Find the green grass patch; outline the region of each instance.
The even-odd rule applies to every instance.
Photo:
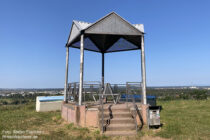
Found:
[[[35,103],[30,103],[25,104],[13,105],[0,105],[0,140],[2,137],[2,131],[25,130],[36,130],[44,132],[44,133],[38,135],[38,139],[53,140],[61,140],[65,139],[78,140],[107,140],[112,138],[107,136],[101,135],[99,129],[90,128],[75,126],[74,124],[70,124],[64,121],[61,117],[61,111],[53,112],[35,112]],[[163,123],[162,127],[158,129],[152,129],[148,130],[146,126],[140,131],[136,137],[129,138],[123,137],[116,137],[111,139],[140,139],[143,137],[149,137],[149,139],[155,137],[159,137],[172,139],[179,140],[189,139],[193,140],[202,139],[210,139],[210,100],[176,100],[172,101],[158,101],[158,105],[162,105],[163,109],[161,112],[161,123]]]
[[[155,136],[160,136],[166,138],[179,139],[196,139],[194,140],[201,139],[206,139],[210,138],[210,100],[177,100],[175,101],[159,101],[157,104],[162,105],[163,109],[161,112],[161,121],[163,124],[163,126],[159,132],[155,133]]]
[[[26,103],[28,104],[20,105],[22,104],[16,105],[4,105],[0,106],[0,139],[1,139],[3,135],[7,135],[9,134],[5,134],[5,131],[9,132],[13,132],[14,130],[27,132],[25,131],[41,131],[42,133],[37,135],[38,139],[51,140],[61,140],[65,139],[76,140],[104,140],[108,138],[102,135],[101,135],[99,130],[89,130],[88,128],[75,126],[76,125],[66,123],[61,117],[61,113],[60,111],[50,112],[36,112],[35,109],[35,103]],[[29,135],[28,133],[25,135]],[[10,134],[13,135],[15,134]]]

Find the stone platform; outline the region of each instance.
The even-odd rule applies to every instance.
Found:
[[[120,104],[107,103],[103,105],[103,110],[104,108],[103,114],[104,118],[105,134],[108,135],[127,135],[136,134],[136,121],[138,126],[142,126],[143,122],[146,123],[146,121],[144,117],[146,117],[144,111],[142,111],[142,108],[145,109],[145,106],[144,106],[139,103],[135,104],[138,106],[138,112],[135,112],[135,110],[132,103],[128,102],[130,103],[118,103]],[[102,128],[102,115],[101,111],[100,106],[99,104],[91,104],[93,105],[88,104],[80,106],[77,105],[72,103],[63,103],[62,106],[62,118],[70,123],[84,127],[91,127]],[[136,120],[134,116],[135,113],[137,113],[136,118]],[[127,131],[127,133],[123,132]]]

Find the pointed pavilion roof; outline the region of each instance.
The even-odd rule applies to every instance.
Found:
[[[114,12],[111,12],[111,13],[102,18],[94,23],[91,23],[79,21],[74,20],[72,24],[72,25],[69,37],[66,45],[67,47],[80,48],[80,34],[84,34],[85,39],[84,40],[84,49],[86,50],[98,52],[103,53],[113,52],[124,51],[141,49],[141,37],[144,33],[144,28],[143,24],[131,24]]]

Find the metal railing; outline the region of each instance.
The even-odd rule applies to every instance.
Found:
[[[100,109],[101,113],[101,119],[102,117],[101,122],[101,128],[103,134],[105,130],[104,123],[104,114],[103,101],[103,95],[99,95],[100,104],[101,110]],[[99,120],[100,120],[100,119],[99,118]]]
[[[99,94],[102,94],[102,86],[100,82],[96,81],[84,81],[83,87],[82,98],[83,102],[88,101],[99,101]],[[141,83],[139,82],[126,82],[126,84],[110,84],[113,94],[119,94],[119,96],[124,95],[137,94],[141,94]],[[67,95],[67,99],[73,101],[78,101],[79,87],[79,82],[68,83]],[[128,102],[127,98],[126,97],[126,102]]]
[[[100,106],[101,118],[99,125],[100,123],[100,128],[102,131],[103,134],[105,132],[107,127],[110,123],[111,119],[113,118],[112,113],[111,106],[113,105],[109,105],[108,109],[109,113],[109,115],[107,119],[104,118],[104,102],[103,104],[104,99],[101,95],[100,100]]]
[[[141,126],[140,128],[142,128],[143,124],[143,120],[141,115],[138,109],[138,107],[136,103],[136,99],[135,95],[141,95],[142,91],[142,87],[141,89],[142,83],[140,82],[126,82],[126,102],[127,104],[130,99],[132,100],[133,109],[134,107],[133,114],[134,120],[136,128],[136,132],[137,131],[139,130],[137,120],[137,115],[138,115],[142,125]],[[140,102],[142,101],[141,99]]]
[[[136,131],[138,131],[138,126],[136,118],[137,114],[138,106],[136,105],[134,96],[132,96],[133,103],[134,111],[134,120],[136,127]]]
[[[95,101],[100,98],[98,97],[100,96],[92,96],[95,95],[99,95],[101,92],[101,83],[97,81],[85,81],[83,85],[83,93],[82,91],[83,102],[88,101]],[[71,82],[73,83],[68,83],[67,97],[68,101],[76,101],[76,102],[78,101],[79,91],[79,82]],[[94,98],[97,97],[97,99]]]

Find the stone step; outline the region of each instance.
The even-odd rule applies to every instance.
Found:
[[[126,108],[127,108],[127,105],[125,104],[115,104],[117,105],[112,105],[111,108],[113,109]]]
[[[113,112],[112,114],[113,118],[123,118],[128,117],[126,118],[131,117],[133,116],[129,113],[131,112]]]
[[[103,120],[104,124],[110,123],[109,122],[109,118],[104,118],[104,122]],[[100,121],[100,125],[102,121],[102,120],[101,118]]]
[[[131,115],[132,114],[128,111],[115,111],[111,112],[111,114],[114,116],[120,114],[127,114]],[[110,112],[103,112],[104,117],[105,116],[109,116],[110,115]],[[102,115],[101,111],[99,114],[100,118]]]
[[[114,107],[116,108],[111,108],[111,111],[129,111],[129,109],[128,108],[124,108],[120,107],[121,108]],[[106,108],[104,108],[103,110],[108,112],[110,109]],[[101,111],[102,109],[98,109]]]
[[[131,123],[135,123],[133,118],[129,117],[128,118],[126,117],[124,118],[114,118],[110,120],[110,124],[124,124]]]
[[[120,112],[112,112],[111,113],[113,116],[117,114],[130,114],[130,115],[132,114],[128,111],[122,111],[124,112],[120,111],[122,112],[118,111]],[[104,112],[103,115],[107,115],[105,116],[110,115],[110,112]],[[100,116],[102,116],[102,113],[99,113]]]
[[[128,123],[126,124],[111,124],[107,126],[106,131],[124,131],[135,130],[136,128],[135,124],[133,123]]]
[[[111,108],[111,111],[114,112],[129,112],[129,109],[125,108],[114,108],[116,109]]]
[[[104,115],[109,114],[111,113],[109,112],[103,112]],[[102,112],[100,112],[99,115],[102,115]]]
[[[106,118],[109,118],[110,116],[108,113],[103,115],[105,119]],[[99,117],[102,118],[102,114],[99,114]]]
[[[124,117],[118,118],[118,117],[110,119],[110,118],[106,117],[105,119],[104,117],[104,124],[109,123],[109,122],[106,121],[109,120],[110,120],[110,125],[111,124],[121,124],[134,123],[135,125],[135,122],[133,118],[129,117]],[[100,124],[102,121],[102,117],[100,120]]]
[[[109,109],[104,109],[103,112],[109,112]],[[102,112],[102,110],[98,110],[101,112]]]
[[[132,130],[130,131],[106,131],[104,134],[107,136],[132,136],[137,134],[136,130]]]

